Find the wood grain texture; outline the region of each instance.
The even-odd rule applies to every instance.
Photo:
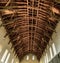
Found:
[[[20,61],[21,60],[22,60],[23,57],[28,54],[31,53],[36,55],[38,60],[40,60],[41,56],[42,56],[43,52],[44,51],[46,47],[49,42],[50,38],[52,41],[52,36],[53,32],[57,32],[55,30],[55,28],[58,22],[57,18],[55,17],[55,13],[58,14],[59,14],[58,18],[59,16],[60,18],[60,11],[59,13],[60,9],[58,9],[57,4],[55,6],[54,2],[55,3],[53,0],[11,0],[13,1],[9,0],[10,1],[4,0],[0,0],[0,16],[1,14],[3,24],[0,26],[5,26],[7,33],[4,37],[6,37],[8,35],[10,39],[9,43],[12,43],[13,46],[10,48],[14,48],[15,51]],[[55,12],[54,9],[54,8],[59,12],[57,13]]]

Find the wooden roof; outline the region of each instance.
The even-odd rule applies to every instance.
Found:
[[[42,56],[43,52],[44,51],[46,47],[49,42],[50,39],[52,39],[52,33],[55,32],[55,28],[58,22],[57,17],[56,18],[55,13],[59,18],[60,16],[60,4],[52,0],[0,0],[0,13],[2,20],[3,24],[1,24],[1,26],[5,26],[7,33],[4,37],[6,37],[8,34],[10,39],[9,43],[11,42],[13,46],[12,45],[12,49],[13,47],[20,61],[21,60],[22,60],[23,57],[28,54],[31,53],[36,55],[38,60],[40,60],[41,56]]]

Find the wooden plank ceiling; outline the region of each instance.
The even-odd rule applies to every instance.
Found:
[[[23,60],[21,59],[27,54],[31,53],[36,55],[38,60],[40,60],[41,56],[42,56],[43,52],[44,51],[46,47],[49,42],[50,39],[52,39],[52,33],[55,32],[55,28],[58,22],[57,17],[57,16],[60,17],[60,3],[58,3],[53,0],[0,0],[0,15],[2,19],[3,24],[0,25],[3,26],[6,28],[7,34],[3,37],[6,37],[8,35],[10,39],[9,43],[12,43],[12,49],[13,47],[19,59],[19,60]]]

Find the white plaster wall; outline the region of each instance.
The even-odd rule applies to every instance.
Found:
[[[19,63],[18,58],[17,59],[15,55],[14,57],[13,49],[11,51],[11,48],[12,44],[9,44],[8,46],[9,39],[8,35],[5,39],[4,36],[6,33],[6,31],[4,27],[2,27],[4,26],[0,27],[0,63],[2,63],[1,60],[4,53],[6,49],[10,52],[7,52],[11,54],[9,59],[8,62],[9,63],[11,63],[12,59],[14,58],[14,63],[17,63],[15,62]],[[1,17],[0,19],[0,26],[2,24]]]
[[[52,48],[52,43],[56,44],[55,45],[56,51],[57,52],[55,56],[53,53],[53,49],[52,49],[53,59],[60,51],[60,21],[57,25],[56,30],[55,28],[56,32],[57,33],[54,32],[52,36],[52,39],[54,40],[50,40],[49,43],[46,48],[44,53],[43,54],[41,58],[40,63],[45,63],[45,60],[46,56],[45,58],[47,52],[48,57],[48,61],[51,61],[52,60],[49,49],[51,47]]]

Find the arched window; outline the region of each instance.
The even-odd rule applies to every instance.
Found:
[[[54,55],[55,57],[56,53],[56,48],[54,43],[53,42],[52,47]]]
[[[26,60],[29,60],[29,57],[28,54]]]
[[[34,54],[32,57],[32,60],[36,59],[35,58]]]
[[[8,50],[6,49],[2,57],[1,62],[5,63],[4,62],[8,53]]]
[[[47,52],[45,58],[45,63],[48,63],[48,57]]]
[[[5,63],[9,63],[8,62],[10,56],[10,52],[7,56]]]
[[[51,58],[53,58],[52,50],[51,46],[49,49]]]

